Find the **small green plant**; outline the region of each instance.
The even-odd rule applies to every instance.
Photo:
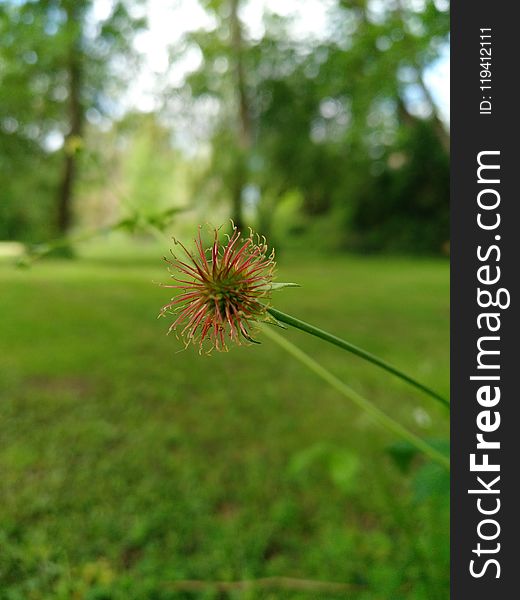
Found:
[[[409,431],[356,391],[345,384],[315,360],[268,326],[275,325],[284,328],[289,325],[337,346],[398,377],[449,408],[449,402],[439,394],[402,371],[370,353],[334,335],[271,307],[272,291],[289,287],[299,287],[293,283],[277,283],[273,281],[276,265],[273,251],[269,254],[266,240],[251,231],[244,240],[235,226],[223,244],[219,237],[219,229],[214,230],[211,248],[204,248],[200,228],[195,242],[197,253],[190,252],[181,242],[175,240],[187,257],[183,261],[172,252],[172,259],[165,258],[175,283],[164,286],[181,291],[161,309],[159,317],[171,313],[176,316],[169,329],[178,333],[188,347],[191,343],[198,346],[200,352],[227,351],[229,342],[238,344],[259,343],[254,337],[259,329],[266,335],[340,393],[356,404],[382,426],[449,470],[449,458],[435,447]]]

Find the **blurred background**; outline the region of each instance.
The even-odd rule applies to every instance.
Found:
[[[276,297],[277,307],[337,334],[401,367],[448,395],[449,275],[449,2],[439,0],[0,0],[0,505],[0,600],[51,599],[285,598],[444,599],[449,595],[448,482],[446,475],[397,442],[268,342],[205,358],[165,334],[169,323],[155,318],[170,296],[155,283],[169,280],[160,258],[168,252],[172,234],[189,244],[199,223],[234,223],[263,233],[278,252],[279,279],[303,284]],[[322,343],[290,331],[286,335],[403,424],[445,450],[449,422],[444,411],[388,375]],[[261,581],[220,588],[214,581]]]

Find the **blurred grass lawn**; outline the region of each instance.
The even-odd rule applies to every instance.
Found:
[[[168,321],[155,318],[170,293],[152,282],[168,281],[159,249],[104,257],[102,250],[83,261],[43,262],[25,272],[0,264],[0,600],[224,598],[351,598],[355,600],[444,599],[448,597],[448,497],[415,498],[412,475],[402,475],[384,450],[394,440],[268,340],[259,347],[234,348],[227,354],[201,358],[193,348],[181,353],[175,336],[165,337]],[[279,280],[300,282],[303,287],[277,293],[275,306],[334,332],[396,364],[448,395],[448,262],[443,260],[298,256],[287,254],[280,259]],[[448,437],[448,421],[444,410],[389,375],[345,353],[293,330],[284,333],[350,384],[423,437]],[[173,591],[167,584],[178,579],[235,580],[278,575],[353,583],[352,593],[265,591],[214,593]]]

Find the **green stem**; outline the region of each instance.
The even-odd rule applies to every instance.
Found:
[[[338,337],[269,306],[267,310],[276,320],[284,323],[331,343],[356,355],[380,367],[396,376],[435,399],[449,409],[450,403],[441,395],[374,355]]]
[[[78,233],[73,235],[69,234],[49,242],[41,244],[32,252],[27,254],[19,260],[19,266],[29,266],[37,260],[43,258],[51,252],[62,247],[90,240],[101,235],[112,232],[127,226],[129,219],[124,219],[107,226],[103,226],[97,229]],[[161,229],[151,222],[144,220],[137,220],[134,215],[134,220],[133,224],[137,230],[147,231],[162,243],[165,242],[169,247],[171,240]],[[172,215],[183,210],[182,208],[171,208],[154,215],[155,219],[159,221],[163,218],[167,219],[172,217]]]
[[[312,358],[267,325],[261,325],[264,333],[295,358],[316,374],[344,396],[353,402],[387,430],[407,441],[427,456],[449,470],[450,466],[449,458],[391,418],[357,392],[345,384]]]

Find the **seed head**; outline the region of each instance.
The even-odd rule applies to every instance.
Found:
[[[163,286],[182,291],[161,309],[160,315],[173,314],[177,316],[168,331],[176,331],[183,339],[187,347],[190,343],[199,346],[200,351],[228,351],[227,342],[231,341],[239,345],[244,342],[255,342],[252,336],[252,328],[255,321],[265,320],[275,267],[274,250],[269,254],[266,240],[251,231],[245,239],[234,225],[233,231],[224,244],[219,241],[219,230],[215,228],[213,245],[204,250],[200,229],[195,240],[196,252],[192,253],[180,241],[174,240],[182,249],[188,260],[181,260],[172,252],[173,259],[165,258],[176,284]]]

